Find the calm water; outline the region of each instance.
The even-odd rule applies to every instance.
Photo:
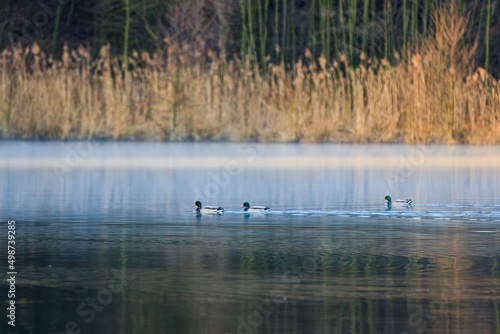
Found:
[[[0,142],[0,220],[16,220],[16,326],[14,331],[2,315],[1,333],[106,333],[469,333],[500,333],[500,147],[403,146],[399,145],[325,145],[193,143]],[[222,217],[193,215],[191,205],[196,200],[227,209]],[[414,208],[385,210],[383,197],[389,193],[394,198],[413,198]],[[239,208],[244,201],[273,208],[270,215],[243,215]],[[2,254],[6,254],[6,223],[0,233]],[[6,256],[2,255],[1,274],[7,279]],[[5,297],[8,289],[5,279],[0,292]]]

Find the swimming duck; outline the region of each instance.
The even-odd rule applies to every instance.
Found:
[[[407,207],[407,208],[411,207],[412,201],[411,199],[403,199],[395,200],[393,201],[390,196],[386,195],[384,199],[387,201],[386,203],[388,207]]]
[[[267,206],[250,206],[248,202],[244,202],[242,206],[242,208],[244,208],[245,213],[270,213],[270,208]]]
[[[214,206],[206,206],[202,207],[202,203],[200,201],[196,201],[193,205],[193,207],[196,207],[196,212],[199,214],[210,214],[221,215],[224,213],[224,209],[222,207]]]

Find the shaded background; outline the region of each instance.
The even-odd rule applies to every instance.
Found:
[[[267,58],[273,61],[294,62],[310,50],[316,58],[322,53],[327,59],[337,58],[344,53],[351,64],[357,64],[368,56],[383,58],[396,62],[409,51],[417,51],[424,38],[433,31],[433,17],[438,6],[447,6],[454,1],[408,0],[264,0],[260,1],[242,0],[50,0],[35,1],[3,1],[0,10],[0,47],[5,48],[21,44],[26,46],[37,42],[46,53],[59,57],[65,44],[72,48],[84,45],[95,57],[103,45],[110,43],[112,52],[116,55],[133,55],[133,50],[154,52],[164,51],[171,45],[184,45],[186,52],[205,52],[210,50],[224,56],[254,55],[261,63]],[[468,17],[469,23],[463,43],[468,43],[477,65],[485,68],[498,78],[500,68],[498,47],[500,39],[500,14],[497,0],[456,0],[458,15]]]

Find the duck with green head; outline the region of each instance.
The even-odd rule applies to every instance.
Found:
[[[265,214],[270,213],[270,208],[267,206],[249,206],[251,205],[247,202],[244,202],[242,206],[242,209],[243,207],[245,213],[254,213]]]
[[[392,200],[391,196],[387,195],[385,198],[387,207],[403,207],[410,208],[412,204],[412,200],[410,199],[404,199]]]
[[[196,201],[193,205],[193,207],[196,207],[196,213],[198,214],[211,215],[220,215],[224,214],[224,210],[222,207],[218,206],[202,206],[202,204],[200,201]]]

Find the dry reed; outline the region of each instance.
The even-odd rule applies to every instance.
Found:
[[[453,9],[436,13],[434,35],[417,54],[409,54],[396,65],[367,58],[360,67],[350,68],[346,55],[329,62],[322,56],[314,60],[308,51],[302,60],[290,67],[268,63],[264,72],[252,59],[222,60],[212,53],[204,56],[185,47],[170,46],[165,54],[136,53],[129,59],[131,71],[123,71],[120,62],[109,54],[109,46],[102,49],[99,59],[93,60],[87,49],[70,50],[66,48],[61,61],[46,57],[36,44],[25,50],[3,50],[0,61],[0,138],[79,139],[98,138],[160,140],[214,140],[379,142],[500,144],[500,84],[482,68],[474,69],[468,64],[475,47],[465,49],[461,40],[467,22]]]

